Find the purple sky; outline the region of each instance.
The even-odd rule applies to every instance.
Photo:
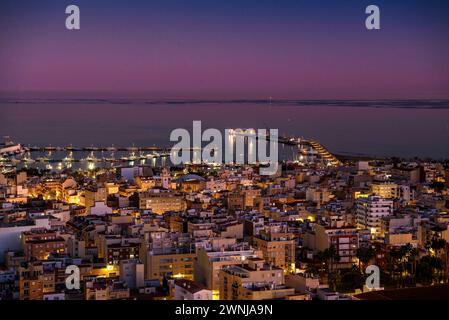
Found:
[[[449,6],[447,1],[374,1],[381,7],[382,31],[367,31],[364,27],[366,1],[108,1],[48,1],[2,0],[0,7],[0,91],[67,92],[111,92],[120,93],[141,92],[148,97],[219,98],[267,98],[334,99],[449,98],[449,24],[447,16]],[[72,3],[81,6],[81,31],[69,31],[65,29],[65,6]]]

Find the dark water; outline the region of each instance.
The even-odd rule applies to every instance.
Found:
[[[131,146],[134,142],[135,146],[170,146],[169,137],[171,131],[176,128],[184,128],[191,131],[193,120],[201,120],[203,128],[278,128],[281,134],[317,139],[334,153],[364,154],[375,156],[388,156],[449,158],[449,101],[300,101],[161,101],[118,99],[111,100],[87,99],[67,100],[11,99],[3,97],[0,101],[0,135],[9,135],[16,141],[28,145],[44,145],[63,146],[71,144],[80,146],[99,145]]]

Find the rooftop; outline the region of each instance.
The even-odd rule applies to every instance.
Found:
[[[372,291],[359,294],[354,297],[361,300],[447,300],[449,297],[449,285],[439,285],[437,286],[432,286],[411,288],[407,288],[388,290]]]

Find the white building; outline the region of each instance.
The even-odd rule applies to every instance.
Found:
[[[130,259],[128,260],[124,260],[120,261],[119,272],[121,281],[125,282],[128,288],[133,289],[140,288],[144,287],[144,264],[139,262],[137,259]]]
[[[184,279],[176,279],[174,282],[174,300],[212,300],[212,291],[207,289],[204,287],[192,281]]]
[[[371,196],[367,198],[361,198],[357,199],[356,204],[357,226],[360,229],[369,229],[372,234],[380,234],[382,225],[382,218],[391,215],[393,212],[393,201],[376,196]]]

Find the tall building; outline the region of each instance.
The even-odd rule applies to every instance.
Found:
[[[43,282],[44,272],[42,264],[35,264],[29,263],[18,268],[19,288],[19,300],[43,300]]]
[[[119,270],[120,280],[124,282],[128,288],[133,289],[140,288],[144,286],[144,264],[140,263],[139,259],[130,259],[128,260],[124,260],[120,261]]]
[[[393,201],[376,196],[371,196],[367,198],[360,198],[356,200],[357,228],[362,229],[369,229],[372,234],[379,235],[381,232],[382,218],[391,215],[393,212]]]
[[[304,244],[315,252],[323,251],[333,246],[336,250],[340,258],[339,261],[336,261],[334,267],[337,268],[350,268],[356,261],[356,254],[359,244],[357,229],[353,226],[341,226],[337,227],[325,226],[316,223],[314,226],[313,232],[309,232],[305,237],[306,239]]]

